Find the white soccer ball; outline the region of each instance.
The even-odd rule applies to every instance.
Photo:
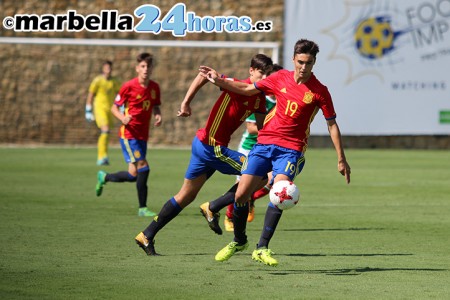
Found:
[[[282,210],[289,209],[293,207],[298,203],[300,198],[300,194],[299,190],[296,185],[292,182],[288,180],[282,180],[275,183],[272,187],[269,195],[271,203],[278,208]]]

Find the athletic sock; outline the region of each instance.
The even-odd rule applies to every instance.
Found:
[[[109,131],[101,131],[100,135],[98,139],[97,150],[98,148],[98,158],[99,160],[108,157],[108,151],[109,135]]]
[[[248,202],[241,204],[235,202],[234,207],[233,215],[234,231],[234,241],[241,245],[246,243],[247,241],[246,231],[247,219],[249,211],[249,206]]]
[[[158,232],[160,230],[168,223],[180,213],[182,209],[173,197],[166,202],[159,213],[150,224],[143,232],[146,237],[150,240],[153,240],[155,236]]]
[[[270,186],[269,188],[266,184],[264,187],[253,193],[251,197],[253,201],[263,197],[269,193],[270,191]]]
[[[215,200],[210,202],[209,209],[214,213],[218,212],[223,208],[230,204],[233,204],[234,202],[235,197],[235,193],[237,189],[238,183],[236,183],[224,194]]]
[[[232,219],[233,218],[234,204],[229,204],[227,207],[226,216],[230,219]]]
[[[270,203],[267,208],[265,216],[264,225],[262,233],[257,248],[265,247],[267,248],[270,241],[274,233],[280,219],[283,211],[275,207]]]
[[[116,173],[111,173],[107,174],[105,178],[105,182],[135,182],[137,178],[126,171],[120,171]]]
[[[138,174],[137,175],[136,186],[138,195],[139,205],[140,208],[145,207],[147,206],[147,202],[148,188],[147,183],[150,171],[150,169],[148,165],[144,167],[137,170]]]

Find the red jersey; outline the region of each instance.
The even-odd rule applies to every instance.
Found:
[[[261,113],[266,113],[265,102],[265,97],[261,93],[251,96],[245,96],[237,94],[224,90],[212,108],[205,127],[198,130],[196,134],[199,140],[205,144],[213,146],[219,145],[222,146],[228,146],[231,136],[234,132],[245,120],[249,116],[254,112]],[[245,80],[235,80],[247,83],[251,83],[249,78]]]
[[[306,152],[307,142],[310,132],[310,125],[319,109],[321,109],[326,120],[334,119],[336,115],[330,94],[326,86],[320,83],[313,73],[307,82],[298,85],[294,78],[294,71],[281,70],[256,83],[255,87],[267,94],[274,94],[277,100],[276,106],[266,117],[263,128],[258,132],[258,143],[263,144],[274,144],[279,146],[304,152]]]
[[[159,86],[155,81],[150,80],[147,87],[142,87],[137,78],[135,78],[122,85],[122,86],[115,100],[115,105],[120,106],[125,105],[125,115],[131,115],[132,117],[129,123],[120,127],[119,134],[120,138],[143,140],[147,141],[149,136],[149,126],[151,119],[153,107],[161,105],[160,96],[160,91]]]

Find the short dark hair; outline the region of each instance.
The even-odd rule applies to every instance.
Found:
[[[104,60],[102,64],[102,66],[107,65],[109,65],[111,68],[113,64],[114,63],[110,60]]]
[[[319,51],[319,47],[315,42],[305,39],[301,39],[296,42],[296,43],[294,47],[294,56],[297,54],[308,54],[313,55],[314,59]]]
[[[263,54],[256,54],[256,55],[252,57],[250,65],[251,68],[262,70],[264,74],[268,74],[270,72],[272,68],[273,62],[271,58]]]
[[[276,63],[274,63],[272,67],[272,70],[266,75],[269,75],[283,69],[284,68],[280,65]]]
[[[149,66],[153,65],[153,55],[149,53],[145,52],[144,53],[140,53],[137,57],[137,60],[138,64],[142,62],[143,61],[147,62],[148,67]]]

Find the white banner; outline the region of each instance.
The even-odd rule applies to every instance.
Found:
[[[306,38],[316,42],[320,49],[314,71],[319,80],[328,87],[333,98],[337,114],[337,121],[344,135],[420,135],[450,134],[450,0],[285,0],[285,16],[284,67],[291,70],[294,44],[299,38]],[[325,121],[319,112],[312,126],[310,134],[317,135],[328,134]]]

